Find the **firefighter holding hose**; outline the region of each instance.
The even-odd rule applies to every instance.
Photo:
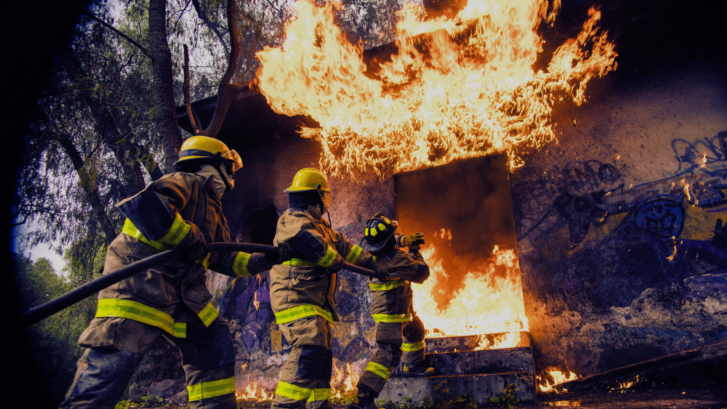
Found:
[[[66,409],[113,408],[121,397],[144,353],[162,335],[180,349],[185,372],[190,409],[232,409],[236,408],[234,376],[234,352],[227,323],[210,302],[212,297],[205,284],[206,268],[231,276],[253,275],[270,269],[273,263],[289,259],[285,245],[279,247],[279,254],[231,252],[227,253],[207,253],[207,243],[230,242],[229,229],[221,207],[220,197],[234,187],[234,173],[243,166],[239,155],[217,139],[201,136],[194,136],[184,141],[174,173],[165,175],[136,195],[116,205],[127,218],[121,234],[113,240],[106,254],[104,272],[108,274],[137,261],[170,249],[181,249],[185,255],[183,260],[168,262],[126,279],[99,292],[96,317],[80,337],[79,345],[87,348],[79,361],[75,377],[61,408]]]
[[[392,372],[399,364],[403,357],[403,371],[410,376],[427,376],[434,373],[434,369],[428,366],[425,357],[425,329],[421,319],[413,312],[413,294],[410,282],[423,283],[429,276],[429,269],[418,250],[424,242],[422,233],[417,233],[407,236],[396,236],[397,223],[388,219],[379,212],[366,222],[362,248],[373,254],[379,264],[386,269],[388,276],[383,280],[374,278],[369,284],[372,315],[376,324],[376,340],[378,348],[374,356],[369,362],[357,385],[358,390],[356,400],[349,405],[349,409],[373,409],[378,407],[374,401],[379,395]],[[396,246],[409,248],[409,254]]]
[[[380,279],[386,279],[386,272],[367,251],[358,246],[352,245],[345,236],[333,230],[322,216],[330,208],[332,200],[327,178],[319,169],[305,168],[296,174],[290,187],[285,191],[289,196],[290,207],[279,219],[274,243],[290,245],[292,259],[274,267],[270,273],[270,285],[271,305],[281,332],[292,348],[287,361],[280,373],[280,377],[271,408],[331,408],[328,401],[332,371],[332,347],[331,324],[339,319],[335,309],[335,294],[337,273],[346,262],[374,270]]]

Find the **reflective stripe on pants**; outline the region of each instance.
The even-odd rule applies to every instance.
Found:
[[[153,344],[161,335],[180,349],[190,397],[189,409],[236,409],[234,383],[234,352],[230,333],[227,323],[224,319],[217,319],[207,328],[191,310],[185,310],[188,339],[178,338],[165,335],[161,329],[134,321],[131,321],[141,329],[113,335],[113,337],[125,337],[125,344],[136,344],[146,346],[140,350],[131,352],[110,347],[98,348],[87,348],[83,356],[78,363],[78,369],[64,401],[61,405],[61,409],[112,409],[119,400],[147,348]]]
[[[280,325],[281,332],[291,346],[291,351],[285,364],[280,372],[280,378],[272,404],[272,408],[316,409],[329,408],[330,385],[332,366],[332,349],[331,324],[324,318],[316,315],[285,324]]]
[[[332,314],[322,307],[314,305],[307,304],[286,309],[282,311],[274,313],[277,324],[284,324],[304,318],[318,315],[324,318],[331,323],[334,322]]]
[[[186,323],[177,323],[172,316],[156,309],[135,301],[124,299],[99,299],[95,318],[108,318],[115,317],[131,319],[136,321],[162,329],[167,333],[175,337],[182,338],[186,338]]]

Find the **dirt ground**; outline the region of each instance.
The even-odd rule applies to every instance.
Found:
[[[571,392],[556,394],[538,394],[538,404],[532,405],[522,405],[518,407],[536,409],[560,406],[605,409],[609,408],[628,409],[665,409],[669,408],[682,409],[727,409],[727,384],[723,385],[711,385],[707,387],[690,386],[648,389],[617,391],[609,391]],[[240,409],[270,409],[270,403],[266,402],[255,403],[251,402],[240,402]],[[435,406],[436,409],[472,409],[472,406]],[[333,405],[333,409],[346,409],[347,405]],[[499,406],[481,404],[479,408],[495,408]],[[420,409],[414,406],[402,406],[401,409]],[[157,409],[183,409],[184,407],[167,407]],[[132,404],[129,409],[141,408]]]
[[[542,408],[557,406],[565,406],[591,408],[624,408],[655,409],[660,408],[717,409],[727,409],[727,384],[707,389],[695,388],[674,388],[658,390],[626,390],[622,393],[618,391],[607,392],[603,391],[539,395],[539,404],[533,407]]]

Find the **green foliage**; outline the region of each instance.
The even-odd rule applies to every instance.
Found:
[[[341,393],[336,395],[329,398],[329,402],[340,405],[347,405],[353,402],[357,394],[357,390],[355,388],[349,391],[341,390],[337,391]]]
[[[422,400],[422,405],[414,405],[409,397],[404,397],[402,403],[396,404],[388,400],[384,401],[378,401],[377,403],[381,408],[388,409],[436,409],[440,408],[457,409],[478,409],[478,403],[471,392],[461,396],[453,397],[446,395],[446,391],[444,396],[440,395],[433,400],[429,396],[425,396]]]
[[[175,405],[169,404],[163,404],[164,400],[160,397],[154,396],[141,396],[141,401],[138,406],[141,408],[164,407],[172,407]]]
[[[151,408],[173,408],[176,406],[172,404],[164,404],[164,400],[162,398],[154,396],[142,396],[140,403],[135,403],[129,400],[124,400],[120,401],[115,405],[114,409]]]
[[[115,405],[114,409],[129,409],[132,402],[128,400],[122,400],[124,401],[120,401]]]
[[[81,354],[82,350],[77,344],[77,340],[87,323],[88,314],[84,313],[83,304],[54,315],[30,327],[26,331],[42,381],[42,383],[56,401],[61,401],[73,378],[76,368],[75,364]],[[34,263],[26,258],[18,256],[15,259],[15,269],[22,309],[26,310],[56,297],[72,288],[68,280],[56,274],[48,260],[40,259]]]
[[[266,408],[264,409],[270,408],[271,402],[272,404],[272,400],[273,394],[267,400],[263,401],[256,399],[237,399],[237,407],[240,409],[253,409]]]
[[[516,396],[516,392],[520,390],[514,386],[513,382],[505,387],[502,393],[495,396],[489,398],[489,402],[495,406],[502,407],[506,407],[510,409],[520,406],[520,399]]]
[[[411,404],[412,400],[408,397],[404,397],[402,403],[396,404],[389,400],[376,402],[380,407],[386,409],[417,409],[418,406]]]

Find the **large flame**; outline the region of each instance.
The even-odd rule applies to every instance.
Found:
[[[422,7],[407,4],[398,14],[396,52],[390,57],[371,60],[369,69],[364,59],[362,46],[351,44],[334,21],[334,5],[317,7],[312,0],[298,0],[295,5],[296,17],[285,25],[286,38],[282,48],[265,48],[256,55],[261,62],[255,83],[275,112],[287,115],[308,115],[318,121],[320,128],[303,128],[301,134],[319,141],[322,147],[321,166],[336,175],[372,170],[378,175],[444,164],[456,159],[504,152],[509,155],[511,169],[523,165],[518,155],[526,147],[537,148],[555,139],[551,113],[555,102],[570,99],[579,105],[585,101],[585,88],[590,79],[602,76],[616,68],[614,46],[596,26],[601,14],[592,7],[580,33],[575,39],[569,39],[554,52],[545,72],[533,69],[544,40],[536,33],[541,21],[552,23],[560,7],[560,0],[550,6],[547,0],[471,0],[455,18],[426,19]]]
[[[519,332],[528,330],[527,319],[525,315],[520,273],[515,250],[501,250],[495,245],[490,262],[469,272],[465,278],[465,287],[453,295],[445,311],[439,309],[433,295],[443,287],[437,283],[448,279],[448,275],[442,266],[442,261],[436,257],[436,248],[425,249],[422,254],[430,268],[430,278],[422,284],[412,284],[414,295],[414,310],[424,323],[428,338],[453,336],[508,333],[489,342],[488,337],[480,336],[476,349],[488,349],[513,347],[520,341]],[[494,274],[497,267],[506,269],[506,274]]]

